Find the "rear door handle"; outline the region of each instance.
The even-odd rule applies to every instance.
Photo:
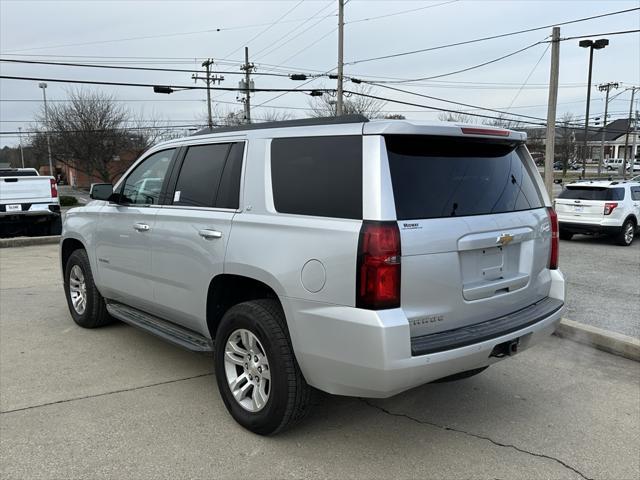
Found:
[[[150,230],[150,226],[148,224],[138,223],[137,223],[133,225],[133,227],[134,229],[139,232],[145,232]]]
[[[215,230],[207,229],[203,229],[198,232],[200,236],[208,240],[213,239],[220,239],[222,236],[222,232]]]

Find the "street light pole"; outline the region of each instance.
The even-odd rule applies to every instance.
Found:
[[[338,49],[337,82],[336,115],[340,117],[343,113],[343,59],[344,37],[344,0],[338,0],[339,11],[338,16]]]
[[[21,162],[22,168],[25,168],[24,159],[23,149],[22,142],[22,127],[18,127],[19,135],[19,143],[21,158]]]
[[[50,143],[50,134],[49,132],[50,128],[48,116],[48,110],[46,96],[46,92],[47,84],[43,82],[39,84],[39,88],[41,88],[43,92],[44,107],[46,130],[47,128],[46,138],[48,154],[49,170],[49,175],[55,177],[55,173],[53,170],[51,150]]]
[[[587,95],[584,136],[583,143],[583,157],[582,178],[585,178],[586,170],[587,145],[588,139],[589,112],[590,108],[590,97],[592,76],[593,54],[594,49],[604,49],[609,43],[609,39],[599,39],[597,40],[582,40],[579,42],[579,46],[585,48],[589,48],[590,51],[589,60]]]

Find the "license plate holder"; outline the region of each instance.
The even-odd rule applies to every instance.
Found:
[[[574,206],[574,210],[576,213],[580,213],[584,211],[584,206],[579,205],[575,205],[577,206]]]
[[[9,204],[7,205],[6,206],[6,212],[18,212],[22,211],[22,207],[21,204]]]

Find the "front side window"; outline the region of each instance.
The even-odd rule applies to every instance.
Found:
[[[277,212],[315,216],[354,219],[362,219],[362,136],[334,136],[332,137],[302,137],[273,139],[271,146],[271,169],[274,205]]]
[[[159,203],[163,183],[167,174],[168,169],[176,149],[168,149],[151,155],[141,162],[126,179],[122,188],[121,195],[121,203],[139,205],[155,205]]]

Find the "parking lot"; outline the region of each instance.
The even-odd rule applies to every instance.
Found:
[[[211,358],[183,351],[123,324],[91,331],[76,327],[69,316],[62,291],[55,244],[20,248],[0,249],[0,452],[2,459],[1,478],[210,478],[283,477],[342,478],[601,478],[634,479],[639,477],[640,408],[638,363],[554,337],[543,344],[496,365],[479,376],[455,383],[426,385],[384,401],[320,395],[308,419],[296,428],[274,438],[263,438],[244,431],[229,417],[216,391]],[[562,243],[563,267],[569,275],[569,313],[575,320],[589,310],[587,301],[598,303],[600,312],[627,314],[612,307],[618,297],[603,305],[595,287],[579,289],[600,268],[586,257],[579,277],[572,278],[569,257],[615,251],[618,266],[631,261],[638,250],[600,244],[596,239]]]

